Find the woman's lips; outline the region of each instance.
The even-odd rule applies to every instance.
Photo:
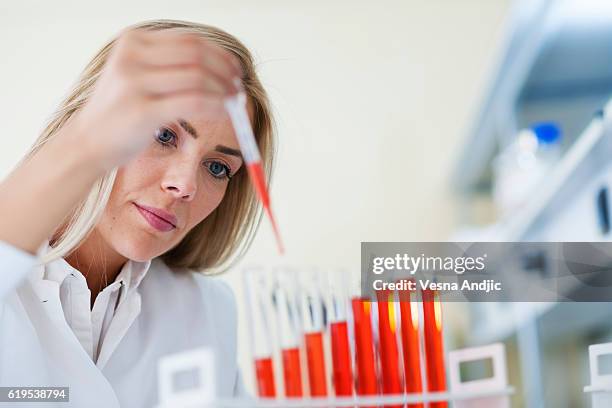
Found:
[[[156,214],[163,210],[154,209],[153,207],[142,206],[135,203],[134,204],[145,220],[154,228],[160,231],[165,232],[172,230],[176,228],[175,224],[166,219]],[[164,215],[168,218],[173,218],[173,216],[169,215]]]

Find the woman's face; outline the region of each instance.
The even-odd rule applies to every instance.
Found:
[[[213,113],[203,113],[197,117],[177,121],[162,128],[153,136],[151,146],[126,165],[119,169],[108,204],[96,229],[107,244],[123,257],[138,261],[151,259],[162,254],[178,244],[187,233],[210,214],[221,202],[231,178],[243,164],[229,116]]]

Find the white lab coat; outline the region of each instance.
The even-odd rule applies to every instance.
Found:
[[[70,388],[70,403],[19,403],[19,407],[38,406],[53,407],[150,408],[158,404],[157,377],[157,360],[163,356],[200,347],[210,347],[214,352],[217,363],[215,368],[217,396],[223,398],[244,394],[236,360],[236,308],[231,290],[221,281],[188,271],[177,272],[170,269],[160,259],[154,259],[148,272],[137,288],[138,293],[117,307],[128,307],[128,313],[122,313],[120,318],[132,320],[111,344],[103,344],[105,349],[96,364],[80,343],[66,321],[60,300],[58,283],[44,278],[44,266],[35,266],[37,258],[0,240],[0,386],[66,386]]]

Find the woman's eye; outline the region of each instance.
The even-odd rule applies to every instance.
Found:
[[[225,178],[230,179],[231,177],[231,172],[228,166],[220,162],[212,161],[214,162],[209,162],[205,164],[212,176],[221,179]]]
[[[155,136],[157,140],[161,143],[165,145],[171,144],[176,144],[176,134],[171,130],[167,128],[161,128],[156,131],[156,135]]]

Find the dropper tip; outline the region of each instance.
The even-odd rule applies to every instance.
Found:
[[[266,209],[269,217],[275,238],[277,243],[277,247],[281,256],[285,254],[285,249],[276,222],[275,218],[269,206]]]
[[[285,249],[279,233],[275,225],[274,228],[274,233],[276,238],[277,246],[279,253],[281,256],[285,254]]]

